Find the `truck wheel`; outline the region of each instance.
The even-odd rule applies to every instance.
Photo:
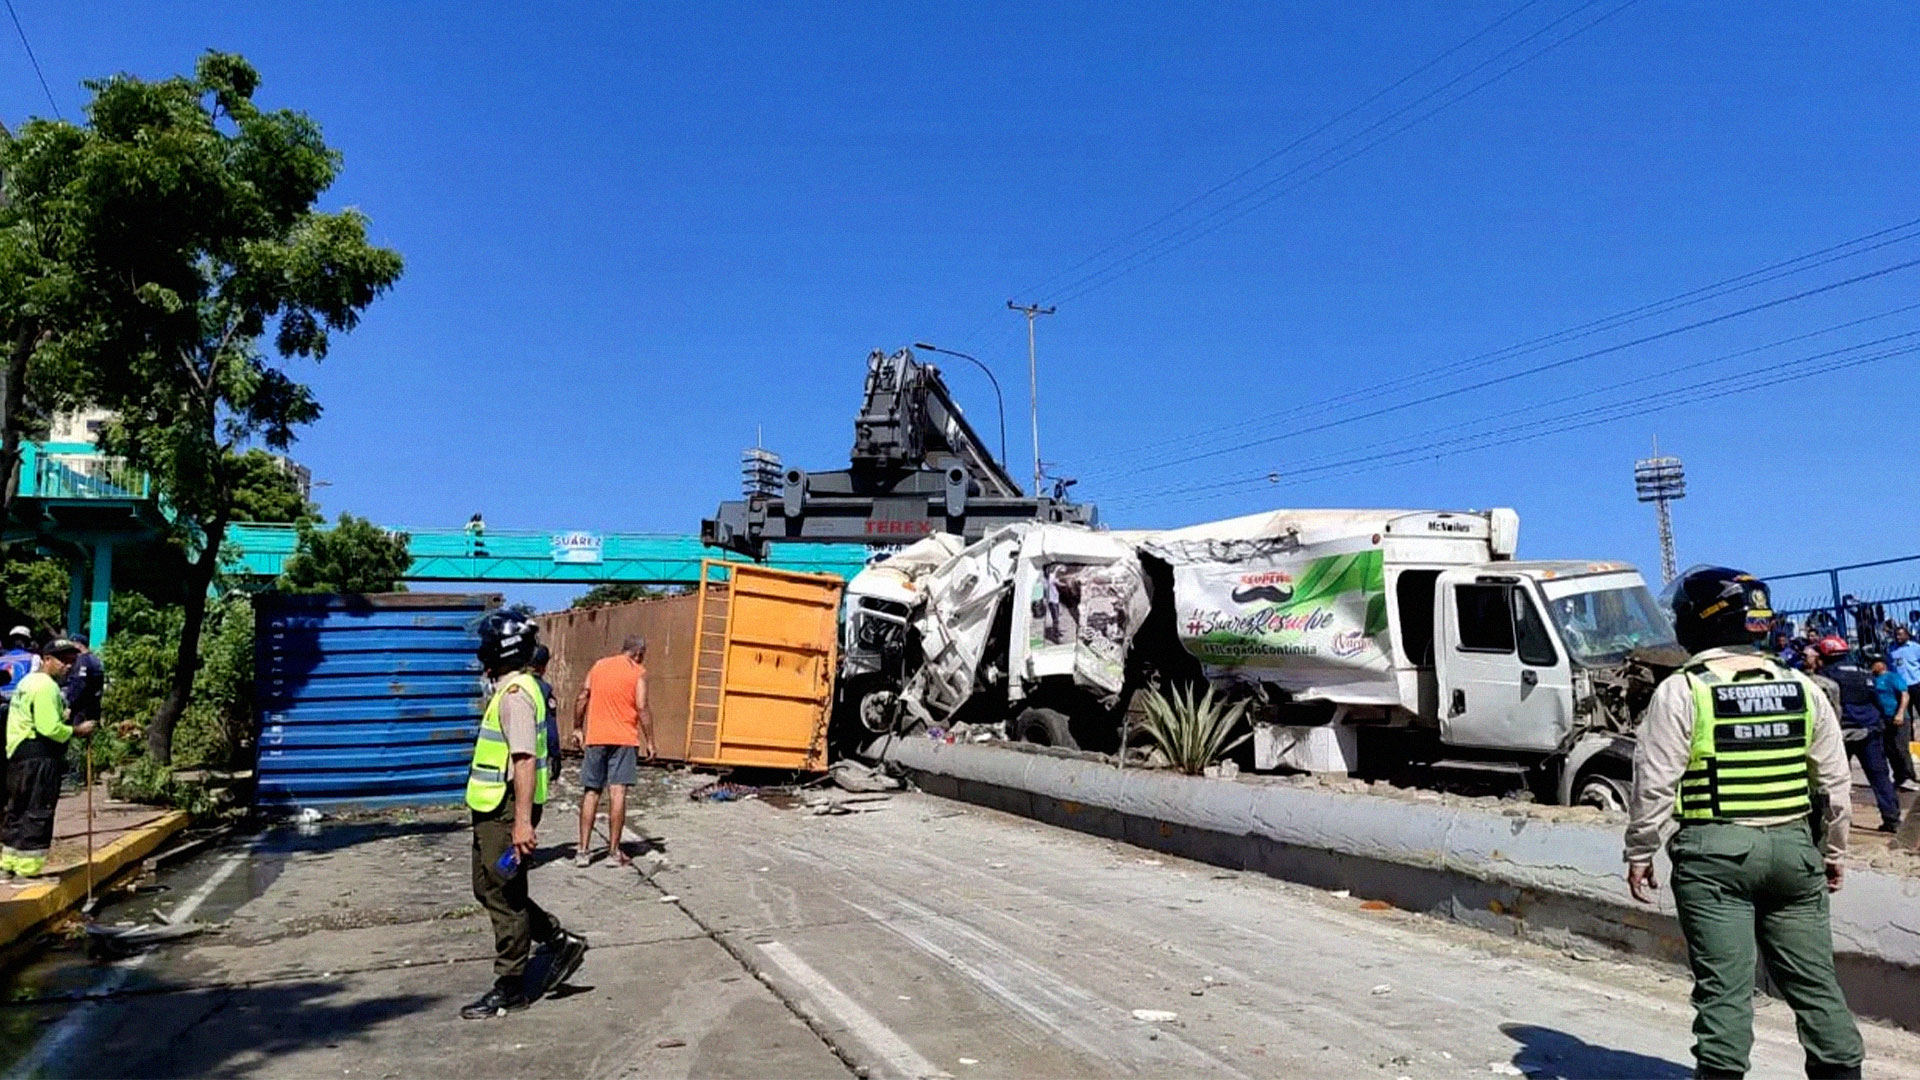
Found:
[[[1572,804],[1593,807],[1610,812],[1627,812],[1629,796],[1625,784],[1618,779],[1599,773],[1588,773],[1580,778],[1574,786]]]
[[[1068,716],[1057,710],[1039,707],[1028,707],[1016,717],[1015,728],[1021,740],[1038,745],[1067,749],[1080,749],[1072,733]]]

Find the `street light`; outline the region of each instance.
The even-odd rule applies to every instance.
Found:
[[[1007,466],[1004,403],[999,383],[990,368],[978,359],[968,354],[935,346],[924,342],[916,342],[913,347],[931,352],[958,357],[974,364],[989,378],[995,392],[999,416],[1000,444],[1000,463],[1003,469]]]

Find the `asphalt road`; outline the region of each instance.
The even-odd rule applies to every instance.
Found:
[[[571,989],[504,1020],[462,1022],[455,1011],[488,983],[489,935],[468,894],[467,834],[457,814],[326,824],[308,836],[284,829],[200,859],[170,876],[159,909],[226,923],[220,931],[107,967],[56,952],[22,973],[1,1013],[12,1065],[56,1075],[365,1076],[1057,1076],[1680,1077],[1689,1075],[1687,983],[1673,971],[1563,953],[1332,895],[1170,858],[923,795],[896,795],[821,817],[801,805],[695,803],[657,785],[634,826],[656,842],[643,874],[556,858],[532,871],[535,896],[595,945]],[[1799,1076],[1801,1058],[1783,1005],[1762,1004],[1754,1076]],[[1920,1077],[1920,1036],[1870,1026],[1870,1075]],[[572,822],[562,806],[541,833],[553,856],[570,854]],[[109,996],[79,1004],[60,996],[85,991]]]

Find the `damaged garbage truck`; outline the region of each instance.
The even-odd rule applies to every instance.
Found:
[[[1623,808],[1630,785],[1633,731],[1658,681],[1686,659],[1639,571],[1622,562],[1516,561],[1518,514],[1496,511],[1283,510],[1163,532],[1124,532],[1036,522],[1007,525],[970,544],[940,533],[862,571],[847,589],[836,706],[838,727],[857,736],[951,724],[1004,725],[1009,737],[1055,746],[1113,752],[1141,691],[1203,681],[1250,703],[1255,768],[1285,767],[1420,782],[1447,777],[1528,788],[1543,801]]]

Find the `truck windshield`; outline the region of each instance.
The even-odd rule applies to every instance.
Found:
[[[1645,585],[1575,593],[1549,602],[1550,614],[1573,660],[1589,666],[1618,663],[1635,649],[1677,645],[1670,622]]]

